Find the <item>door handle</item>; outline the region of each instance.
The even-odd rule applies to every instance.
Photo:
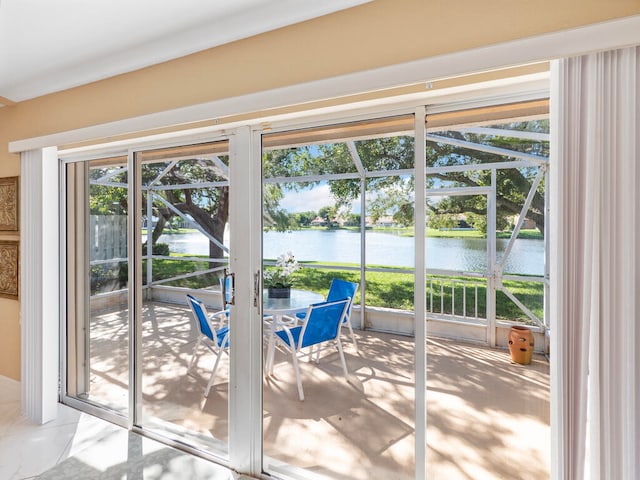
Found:
[[[258,271],[254,274],[254,307],[258,307],[259,305],[260,292],[261,278],[261,274],[260,270],[256,270]]]
[[[222,294],[224,301],[226,305],[235,305],[235,273],[228,273],[228,269],[224,269],[224,278],[222,284]]]

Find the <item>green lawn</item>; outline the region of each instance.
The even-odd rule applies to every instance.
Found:
[[[367,272],[366,281],[366,305],[409,310],[413,310],[414,298],[413,274],[392,271],[390,272]],[[464,294],[461,277],[450,277],[428,276],[427,281],[427,310],[433,305],[433,313],[451,314],[452,280],[456,285],[454,290],[455,298],[455,314],[463,315]],[[318,292],[326,296],[332,277],[360,283],[360,271],[347,271],[330,267],[324,268],[304,268],[297,273],[296,287]],[[543,284],[536,282],[514,281],[503,281],[504,285],[540,319],[543,315]],[[153,275],[154,281],[206,269],[208,262],[161,260],[155,259],[154,264]],[[475,316],[475,291],[477,282],[478,317],[486,317],[486,281],[482,279],[467,279],[466,296],[466,316]],[[502,319],[530,322],[528,318],[504,293],[497,291],[497,318]],[[193,288],[200,288],[218,285],[218,276],[214,274],[204,274],[167,283],[165,285]],[[355,298],[356,304],[360,303],[360,291]],[[441,312],[441,303],[444,307]]]

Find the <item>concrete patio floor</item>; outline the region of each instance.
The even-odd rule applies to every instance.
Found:
[[[350,376],[348,384],[344,379],[337,353],[326,353],[318,364],[301,362],[305,401],[298,401],[295,379],[290,359],[278,351],[273,376],[265,377],[263,429],[265,464],[276,473],[298,468],[339,479],[411,479],[414,473],[414,338],[367,331],[357,331],[359,354],[345,335],[343,341]],[[484,478],[549,479],[549,390],[549,363],[539,355],[527,366],[512,363],[508,351],[429,337],[427,344],[427,462],[429,479],[479,479]],[[215,357],[203,347],[195,368],[187,375],[187,367],[197,335],[187,306],[148,302],[144,306],[143,335],[143,424],[175,427],[191,440],[224,454],[228,433],[228,361],[223,357],[215,384],[207,399],[203,394]],[[88,399],[120,409],[127,406],[127,343],[126,312],[116,310],[95,312],[91,326],[91,388]]]

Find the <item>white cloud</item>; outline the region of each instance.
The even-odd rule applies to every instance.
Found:
[[[281,207],[290,212],[316,211],[325,206],[331,206],[335,204],[333,197],[327,184],[322,184],[311,188],[298,191],[286,191],[283,199],[280,203]]]
[[[317,212],[322,207],[335,205],[335,201],[332,195],[328,184],[322,182],[322,184],[306,189],[298,191],[285,191],[285,195],[283,199],[280,203],[280,207],[291,213],[311,211]],[[351,213],[360,213],[360,196],[352,201],[352,206]]]

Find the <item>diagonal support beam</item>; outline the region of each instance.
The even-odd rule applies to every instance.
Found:
[[[497,147],[470,142],[431,134],[426,134],[426,140],[450,145],[499,155],[507,157],[525,159],[538,164],[544,164],[548,163],[548,158],[530,154]]]
[[[100,177],[97,179],[92,180],[93,185],[94,184],[101,184],[122,173],[127,171],[127,167],[121,167]]]
[[[506,247],[499,265],[499,266],[502,271],[518,236],[525,219],[526,214],[530,207],[538,187],[546,171],[546,165],[540,166],[540,168],[532,184],[529,192],[521,210],[517,224],[515,226],[510,239]]]
[[[229,168],[218,156],[214,156],[210,159],[214,162],[216,168],[222,177],[228,180],[229,178]]]
[[[151,188],[156,184],[173,169],[178,162],[178,160],[174,160],[147,186],[147,190]]]
[[[361,178],[363,178],[366,176],[366,172],[356,148],[354,141],[347,141],[346,144],[351,157],[354,164]]]
[[[548,327],[544,325],[544,323],[512,293],[508,289],[501,285],[500,290],[520,308],[532,321],[536,323],[536,325],[546,330]]]

